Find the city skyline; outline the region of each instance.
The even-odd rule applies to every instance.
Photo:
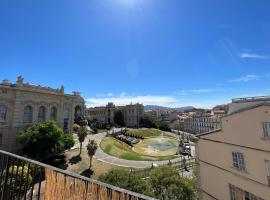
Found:
[[[174,0],[169,3],[163,0],[151,0],[147,1],[139,0],[119,0],[97,1],[57,1],[51,6],[52,1],[40,2],[30,1],[26,2],[4,1],[0,2],[0,78],[15,82],[17,76],[24,75],[26,82],[48,86],[56,88],[64,85],[67,92],[80,91],[85,99],[88,106],[99,106],[111,101],[117,104],[139,103],[173,107],[191,106],[209,108],[218,104],[229,103],[232,98],[248,96],[269,95],[270,91],[269,87],[270,73],[269,67],[270,61],[269,23],[270,19],[267,9],[270,5],[269,1],[228,1],[220,2],[209,0],[203,2]]]

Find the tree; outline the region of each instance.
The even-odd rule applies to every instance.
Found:
[[[114,115],[114,120],[115,124],[117,124],[119,126],[125,126],[124,117],[124,116],[121,110],[120,109],[116,109],[118,110],[115,110]]]
[[[195,198],[195,193],[193,183],[193,181],[188,179],[184,177],[179,176],[175,169],[167,167],[163,167],[165,168],[161,168],[153,169],[150,173],[150,177],[149,181],[153,188],[155,197],[159,199],[170,199],[187,200],[191,200]]]
[[[53,121],[48,121],[46,122],[37,124],[30,127],[20,133],[18,137],[18,141],[22,146],[22,152],[25,156],[41,161],[47,158],[54,156],[63,152],[64,150],[69,149],[76,143],[72,135],[64,134],[63,130]]]
[[[171,130],[167,124],[166,122],[162,121],[156,121],[156,123],[155,123],[158,129],[163,130],[161,131],[166,131],[170,132]]]
[[[90,159],[90,163],[89,168],[91,168],[92,163],[92,159],[95,154],[96,151],[98,147],[97,143],[93,140],[89,140],[87,147],[87,149],[88,155]]]
[[[65,151],[66,149],[70,149],[74,146],[75,142],[74,138],[72,134],[64,134],[63,138],[64,146]]]
[[[140,176],[133,172],[126,169],[112,169],[112,170],[104,174],[99,177],[99,180],[106,183],[119,187],[135,192],[144,194],[150,196],[152,195],[151,188],[147,182],[140,177]]]
[[[80,127],[81,126],[75,123],[73,125],[73,131],[78,132],[78,131]]]
[[[152,128],[157,128],[156,123],[155,125],[154,120],[147,116],[145,116],[140,119],[140,123],[143,127]]]
[[[87,128],[84,126],[80,126],[77,131],[78,139],[80,143],[80,151],[79,155],[81,155],[82,148],[82,144],[84,141],[87,135]]]
[[[93,129],[92,127],[92,132],[93,134],[97,134],[98,133],[98,129],[94,127]]]

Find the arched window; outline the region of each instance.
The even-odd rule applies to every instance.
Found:
[[[75,117],[74,115],[75,119],[76,119],[81,116],[82,112],[81,114],[82,110],[81,108],[78,104],[75,108]]]
[[[50,115],[50,119],[56,121],[57,121],[57,108],[56,107],[52,107],[51,110]]]
[[[33,110],[31,106],[27,106],[24,108],[23,123],[32,123]]]
[[[40,106],[42,107],[39,107],[38,114],[38,122],[45,122],[46,116],[46,108],[44,106]]]
[[[0,105],[0,122],[3,121],[1,122],[6,121],[7,111],[7,107],[3,105]]]
[[[69,109],[67,108],[65,108],[64,113],[64,119],[69,119]]]

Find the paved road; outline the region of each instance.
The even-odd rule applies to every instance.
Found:
[[[89,139],[92,139],[96,141],[99,147],[98,148],[94,157],[99,160],[105,162],[120,166],[136,168],[146,168],[151,167],[153,162],[159,165],[167,164],[169,162],[167,161],[138,161],[126,160],[115,157],[114,157],[103,152],[99,145],[101,141],[106,134],[107,133],[97,133],[99,134],[89,135],[87,136],[83,144],[83,146],[84,148],[87,144]],[[171,160],[172,161],[180,161],[181,159],[182,158],[178,158]],[[79,147],[79,144],[77,144],[76,143],[75,148]],[[194,154],[194,148],[192,145],[192,151]]]

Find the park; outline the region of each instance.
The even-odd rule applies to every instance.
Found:
[[[140,128],[136,129],[128,128],[116,128],[112,127],[108,130],[94,131],[83,125],[74,124],[73,129],[73,134],[64,134],[62,129],[53,121],[48,121],[36,125],[27,129],[19,135],[18,140],[23,146],[22,152],[24,156],[36,159],[58,168],[76,173],[89,178],[99,180],[103,182],[153,197],[160,198],[164,193],[163,188],[160,192],[161,187],[169,187],[166,195],[174,197],[177,196],[182,199],[196,195],[196,183],[193,153],[179,152],[179,147],[184,136],[151,128]],[[159,186],[155,184],[161,182],[165,178],[169,179]],[[176,188],[170,192],[170,188]],[[186,136],[185,140],[189,139]]]

